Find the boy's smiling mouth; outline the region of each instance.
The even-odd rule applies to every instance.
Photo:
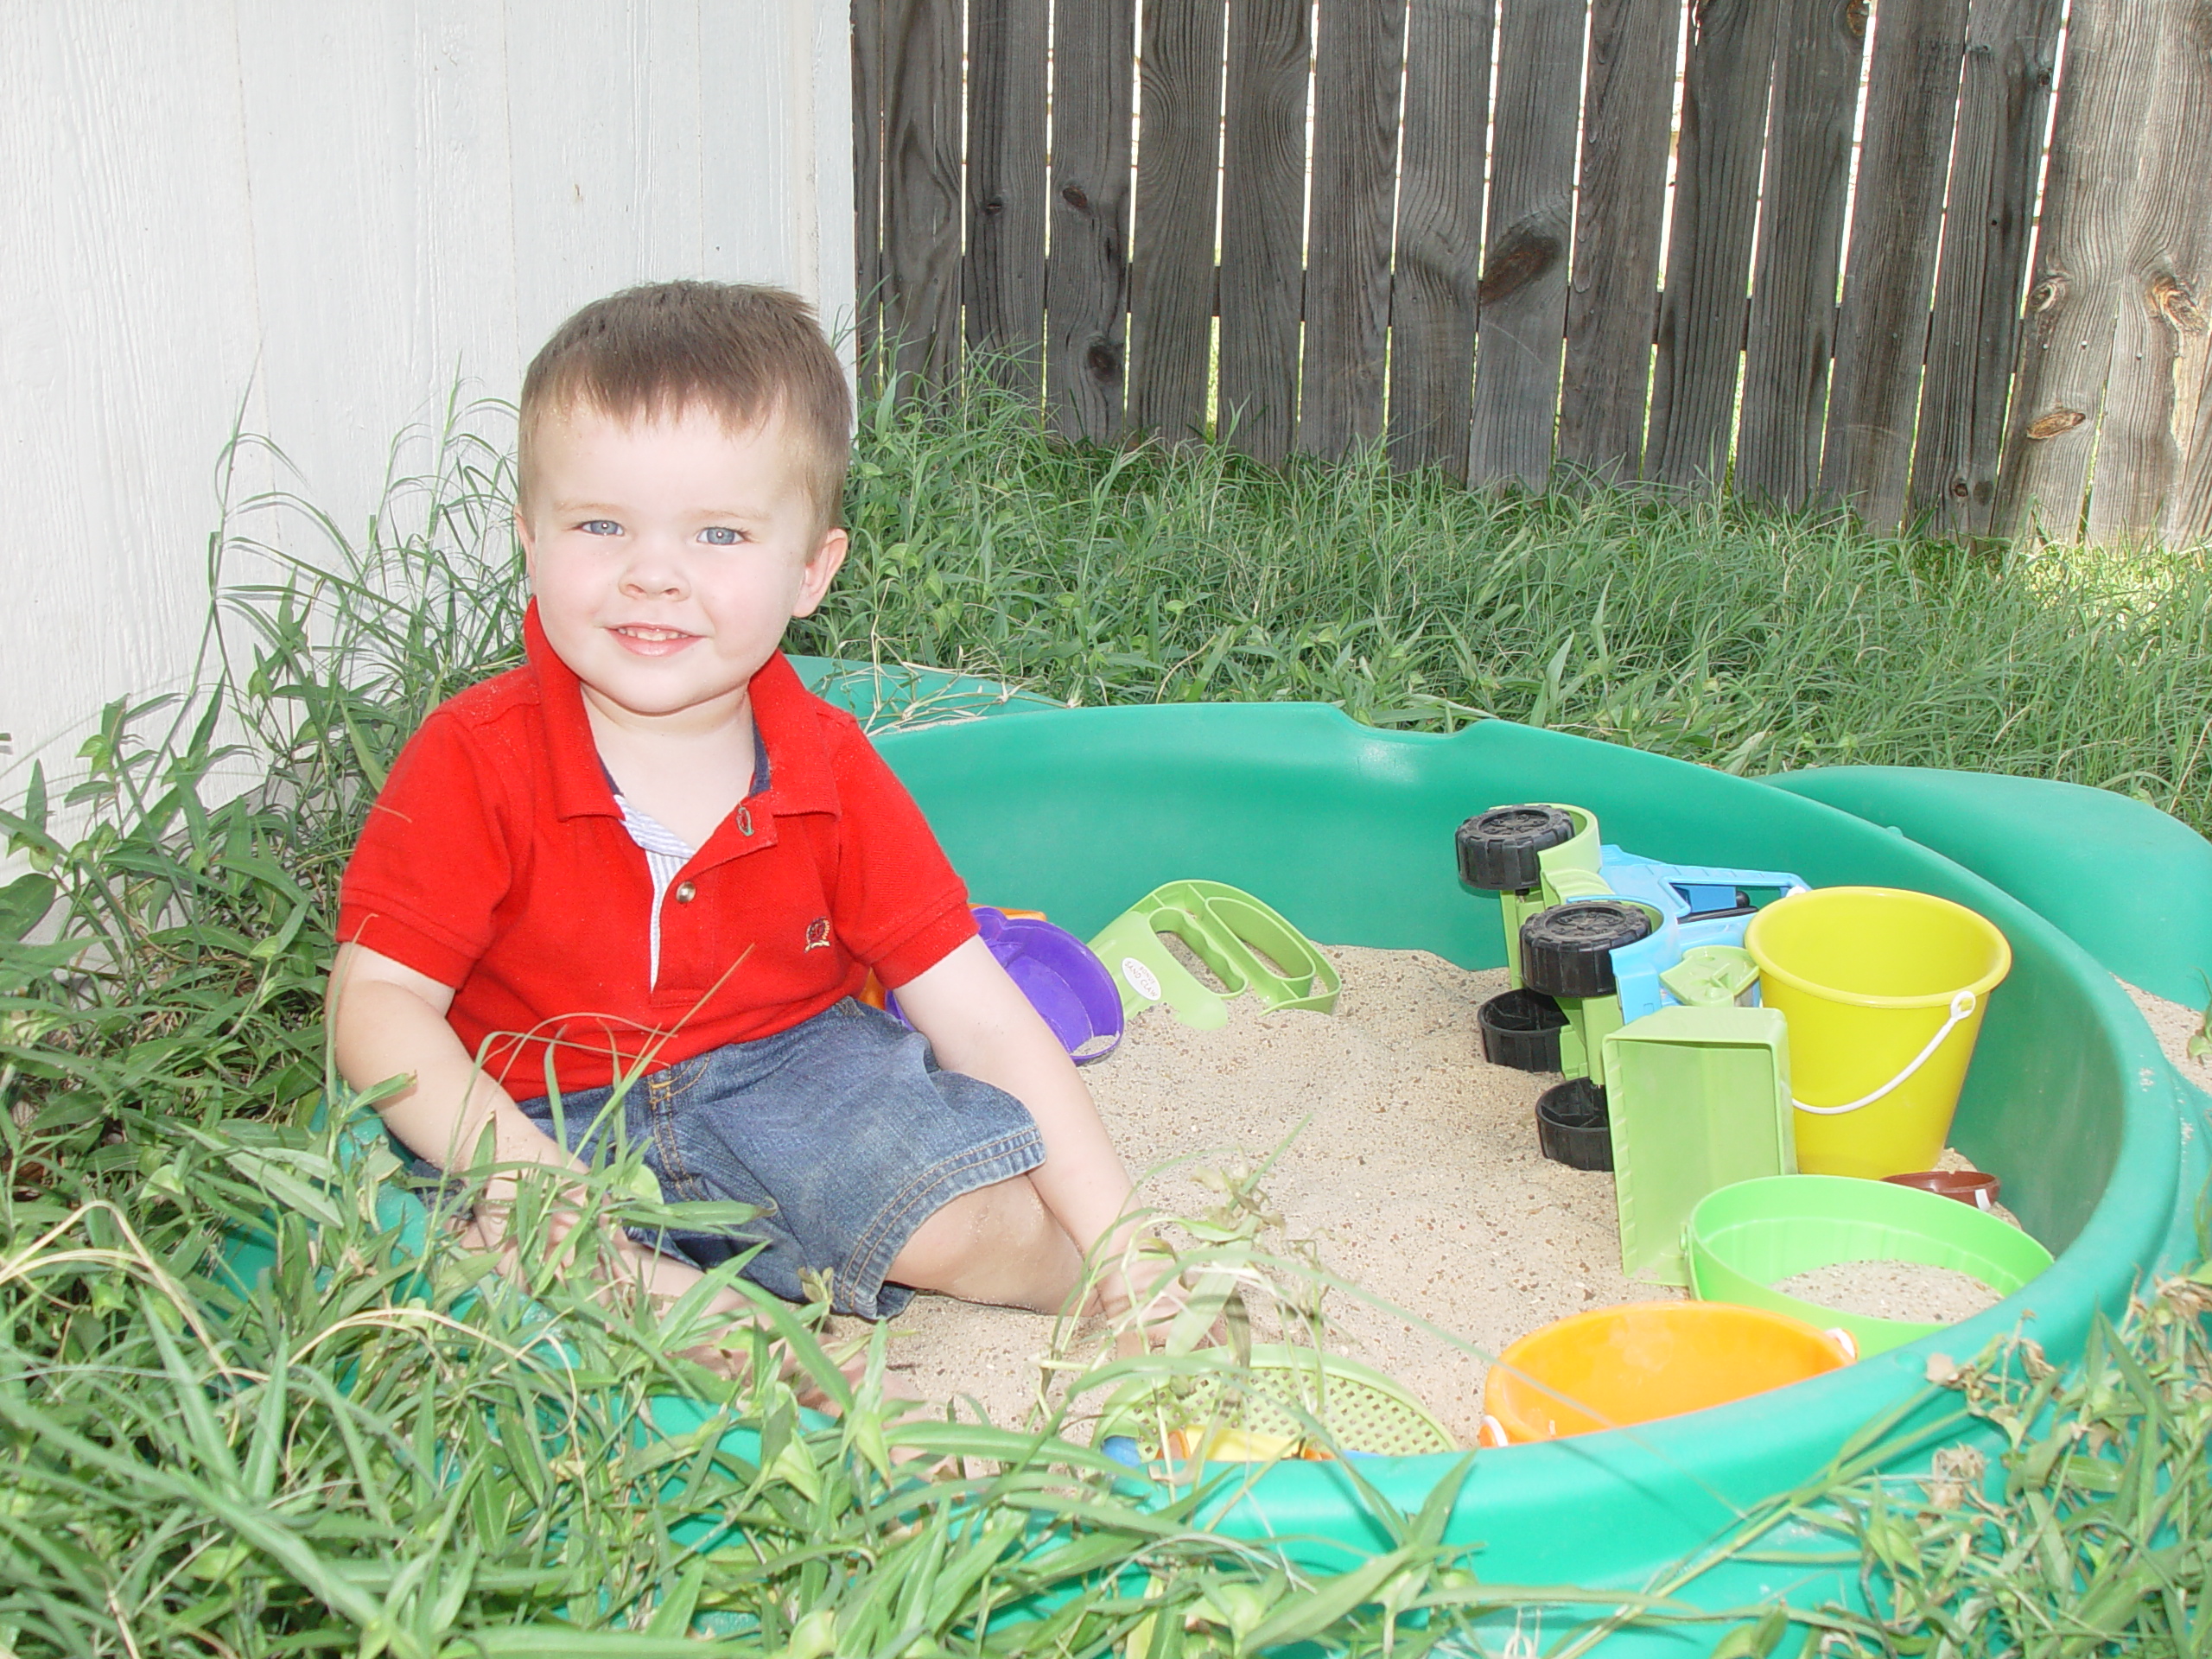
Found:
[[[615,625],[609,630],[630,650],[639,654],[661,656],[696,640],[700,636],[676,629],[646,625]]]

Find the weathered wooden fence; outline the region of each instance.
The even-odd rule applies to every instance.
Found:
[[[951,374],[964,344],[1046,401],[1064,432],[1101,441],[1223,429],[1257,456],[1329,455],[1381,437],[1396,462],[1544,488],[1557,467],[1695,488],[1726,480],[1741,496],[1787,506],[1842,498],[1879,528],[1919,520],[1936,532],[2188,540],[2212,531],[2212,390],[2205,379],[2212,281],[2212,0],[858,0],[854,1],[858,282],[863,363],[925,385]]]

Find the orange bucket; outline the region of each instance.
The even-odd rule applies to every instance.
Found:
[[[1493,1444],[1538,1441],[1658,1419],[1717,1405],[1840,1369],[1857,1357],[1849,1337],[1840,1332],[1824,1332],[1787,1315],[1726,1303],[1657,1301],[1595,1309],[1554,1322],[1516,1339],[1490,1370],[1485,1384],[1485,1440]]]

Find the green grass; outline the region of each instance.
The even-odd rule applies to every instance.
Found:
[[[2110,1653],[2198,1659],[2212,1646],[2212,1271],[2165,1283],[2133,1309],[2123,1331],[2100,1323],[2079,1365],[2060,1372],[2028,1349],[2013,1365],[1964,1370],[1945,1382],[1963,1395],[1967,1410],[2004,1437],[1993,1469],[1980,1451],[1963,1446],[1936,1453],[1932,1478],[1894,1478],[1848,1484],[1831,1495],[1836,1529],[1859,1548],[1874,1619],[1840,1622],[1868,1652],[1944,1659],[1983,1653],[2052,1659]]]
[[[695,1625],[749,1653],[1105,1652],[1134,1634],[1147,1656],[1241,1654],[1302,1638],[1329,1652],[1417,1655],[1498,1608],[1573,1597],[1488,1587],[1437,1536],[1441,1511],[1383,1515],[1397,1546],[1354,1575],[1318,1580],[1192,1524],[1188,1506],[1141,1510],[1084,1448],[1036,1433],[906,1421],[842,1379],[816,1342],[818,1310],[782,1310],[741,1385],[697,1365],[698,1310],[662,1322],[544,1270],[518,1297],[436,1231],[419,1259],[397,1249],[370,1201],[388,1154],[348,1171],[306,1114],[328,1082],[319,1014],[334,882],[365,806],[404,737],[439,698],[516,658],[520,594],[505,518],[508,461],[457,421],[358,533],[286,497],[233,502],[214,574],[222,608],[200,693],[109,709],[67,778],[34,770],[0,824],[30,869],[0,894],[0,1653],[225,1656],[671,1653]],[[1846,759],[1997,766],[2115,785],[2205,821],[2206,575],[2198,555],[1999,561],[1855,537],[1846,526],[1613,497],[1480,499],[1363,466],[1268,473],[1218,453],[1109,454],[1056,448],[1016,411],[980,399],[933,416],[873,410],[852,489],[853,567],[804,644],[1010,675],[1072,700],[1321,696],[1375,721],[1449,726],[1491,710],[1747,769]],[[2203,1652],[2205,1414],[2212,1389],[2196,1290],[2158,1299],[2068,1377],[1969,1372],[1969,1400],[2014,1447],[1987,1499],[1833,1472],[1784,1504],[1841,1529],[1862,1554],[1879,1621],[1837,1612],[1818,1622],[1869,1653],[2017,1652]],[[226,1229],[270,1228],[281,1266],[249,1295],[210,1270]],[[707,1427],[654,1443],[632,1432],[644,1402],[672,1393],[709,1402]],[[797,1414],[794,1383],[809,1381],[847,1403],[827,1427]],[[741,1420],[762,1431],[756,1447],[720,1446],[713,1431]],[[594,1202],[649,1217],[613,1181]],[[245,769],[266,780],[243,798],[219,781]]]
[[[1853,761],[1969,768],[2059,778],[2135,794],[2201,828],[2212,822],[2212,550],[2127,554],[2056,550],[2026,558],[1867,537],[1840,518],[1779,519],[1718,504],[1611,493],[1529,497],[1465,493],[1439,476],[1396,477],[1377,461],[1268,470],[1219,448],[1110,452],[1055,445],[1016,404],[978,393],[938,409],[868,409],[848,501],[854,555],[822,615],[797,636],[824,654],[886,655],[1006,677],[1078,702],[1302,698],[1332,701],[1369,723],[1444,728],[1488,714],[1645,747],[1747,773]]]

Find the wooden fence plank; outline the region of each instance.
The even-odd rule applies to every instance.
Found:
[[[2161,522],[2161,541],[2171,549],[2212,538],[2212,330],[2208,330],[2208,289],[2212,289],[2212,272],[2196,287],[2195,329],[2184,331],[2174,372],[2177,389],[2193,389],[2193,397],[2177,397],[2171,425],[2180,444],[2179,469]],[[2203,274],[2207,262],[2202,243],[2198,246],[2197,270]]]
[[[855,358],[859,383],[864,392],[880,383],[876,357],[883,278],[880,215],[882,192],[881,76],[883,0],[851,0],[853,113],[855,224]]]
[[[969,0],[966,339],[995,379],[1034,398],[1042,388],[1046,196],[1047,0]]]
[[[2182,480],[2170,518],[2166,538],[2169,546],[2180,547],[2212,535],[2212,358],[2208,358],[2204,374],[2199,379],[2194,429]]]
[[[1389,454],[1402,470],[1436,464],[1463,474],[1467,454],[1478,268],[1481,256],[1482,194],[1495,0],[1410,0],[1408,21],[1407,77],[1397,232],[1390,308]]]
[[[1693,9],[1693,28],[1686,73],[1665,289],[1660,313],[1645,475],[1676,486],[1700,486],[1719,481],[1726,467],[1747,303],[1746,291],[1778,7],[1771,0],[1710,0]]]
[[[893,368],[923,389],[945,385],[957,371],[960,339],[961,268],[961,115],[959,105],[960,13],[958,0],[883,0],[886,21],[884,67],[887,76],[882,215],[884,287],[881,327]]]
[[[1397,130],[1402,74],[1406,0],[1319,0],[1311,202],[1300,408],[1295,444],[1303,452],[1332,459],[1382,434]]]
[[[2208,308],[2212,308],[2212,0],[2168,0],[2160,7],[2157,67],[2138,135],[2139,168],[2111,375],[2107,384],[2084,536],[2092,543],[2150,541],[2164,530],[2181,484],[2193,401],[2177,398],[2178,378],[2193,389],[2201,376]]]
[[[1145,6],[1140,109],[1141,130],[1132,270],[1129,424],[1177,442],[1202,434],[1206,423],[1211,346],[1222,78],[1223,10],[1221,0],[1148,0]]]
[[[1478,315],[1478,340],[1468,468],[1470,482],[1515,481],[1535,492],[1548,486],[1560,385],[1572,237],[1576,129],[1579,110],[1587,0],[1511,0],[1501,16],[1491,193]]]
[[[1913,518],[1932,534],[1972,537],[1991,529],[2007,398],[2018,348],[2020,305],[2058,35],[2062,0],[1972,0],[1961,78],[1960,103],[1908,503]]]
[[[1879,534],[1896,531],[1904,512],[1946,180],[1950,164],[1967,16],[1967,0],[1884,0],[1869,73],[1864,137],[1830,391],[1821,480],[1824,493],[1847,503]]]
[[[1558,438],[1558,459],[1611,482],[1637,476],[1641,457],[1650,373],[1673,85],[1677,62],[1682,0],[1594,0],[1590,28],[1574,264],[1567,303],[1564,375]]]
[[[1734,474],[1735,493],[1746,500],[1795,510],[1808,501],[1818,485],[1858,86],[1868,16],[1866,0],[1789,0],[1775,60],[1769,141]]]
[[[2143,98],[2155,68],[2158,30],[2149,5],[2077,3],[2071,17],[2023,340],[2021,365],[2010,409],[1993,526],[2006,537],[2034,530],[2056,540],[2072,541],[2076,532],[2124,289],[2142,128]]]
[[[1111,443],[1121,435],[1123,396],[1134,21],[1129,0],[1059,0],[1054,20],[1054,79],[1047,284],[1047,400],[1053,421],[1064,435]]]
[[[1302,299],[1306,107],[1311,42],[1308,6],[1301,0],[1230,0],[1223,188],[1219,404],[1224,429],[1234,429],[1239,446],[1262,461],[1279,461],[1288,450],[1296,423]]]

